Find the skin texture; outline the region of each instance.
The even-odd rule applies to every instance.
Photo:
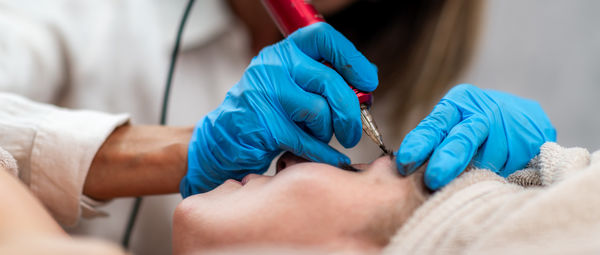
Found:
[[[84,194],[99,200],[109,199],[119,197],[149,195],[175,193],[179,192],[179,184],[187,169],[187,148],[194,127],[143,126],[125,125],[118,128],[111,134],[98,151],[93,161],[84,185]]]
[[[122,250],[114,245],[102,241],[80,238],[72,238],[67,235],[53,219],[48,213],[43,206],[16,177],[9,174],[5,169],[0,166],[0,254],[103,254],[107,255],[114,254],[126,254]]]
[[[218,248],[253,245],[316,247],[321,250],[376,252],[385,246],[395,231],[422,202],[423,198],[411,177],[402,177],[398,174],[393,159],[388,156],[384,156],[369,164],[354,165],[360,172],[345,171],[325,164],[300,162],[296,159],[285,159],[284,164],[280,159],[278,173],[273,177],[251,174],[245,177],[241,182],[229,180],[212,191],[187,198],[177,206],[174,216],[174,232],[173,237],[175,254],[184,254]]]

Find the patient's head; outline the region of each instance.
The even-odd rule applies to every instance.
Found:
[[[254,175],[248,175],[240,182],[229,180],[211,192],[192,196],[186,199],[177,207],[174,217],[174,245],[175,253],[186,253],[203,249],[211,249],[228,246],[264,245],[316,247],[327,249],[377,250],[385,245],[396,230],[424,200],[425,194],[422,183],[422,176],[401,177],[397,172],[394,160],[387,156],[382,157],[369,164],[352,165],[361,171],[346,171],[325,164],[302,162],[292,155],[287,153],[278,161],[278,173],[273,177]]]

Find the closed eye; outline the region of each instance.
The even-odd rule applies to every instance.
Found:
[[[352,166],[353,165],[347,164],[343,164],[339,166],[340,169],[353,172],[360,172],[363,171],[359,169]]]

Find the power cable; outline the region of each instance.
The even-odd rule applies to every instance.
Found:
[[[175,44],[172,51],[171,60],[169,68],[164,92],[160,118],[160,125],[165,125],[167,116],[168,104],[169,98],[172,82],[176,61],[179,54],[181,40],[184,29],[184,27],[190,13],[195,0],[188,0],[187,4],[181,19],[176,37]],[[136,197],[131,211],[129,217],[123,237],[122,242],[123,247],[127,249],[129,246],[130,240],[137,216],[139,212],[143,197]]]

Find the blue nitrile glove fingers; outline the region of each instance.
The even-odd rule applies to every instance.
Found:
[[[450,133],[433,153],[431,157],[424,176],[425,184],[432,189],[437,189],[445,185],[451,180],[457,177],[467,166],[476,152],[478,147],[483,143],[488,134],[488,125],[487,121],[479,116],[473,116],[462,121],[451,129]]]
[[[294,41],[300,50],[310,57],[318,61],[323,59],[332,64],[337,71],[352,85],[356,88],[362,91],[369,92],[375,90],[378,85],[378,78],[376,66],[369,62],[365,56],[357,50],[355,46],[346,38],[340,33],[328,24],[323,22],[319,22],[306,27],[302,28],[291,34],[288,38]]]
[[[360,119],[360,111],[357,98],[346,82],[348,82],[359,90],[368,91],[374,90],[378,84],[377,68],[371,63],[340,33],[326,23],[319,22],[298,30],[290,35],[287,40],[293,42],[303,54],[295,54],[294,56],[301,59],[293,60],[308,64],[302,65],[287,65],[296,69],[293,76],[297,83],[307,91],[323,95],[327,100],[332,111],[333,127],[336,137],[342,146],[349,148],[355,146],[360,140],[362,133],[362,123]],[[328,68],[316,61],[325,60],[333,65],[337,72]],[[352,99],[349,95],[354,95]]]
[[[417,127],[407,134],[398,150],[396,160],[399,172],[403,175],[409,175],[415,171],[431,154],[438,146],[450,131],[460,120],[461,116],[459,111],[451,102],[443,100],[436,105],[431,114],[421,121]]]
[[[299,88],[296,88],[298,94],[304,94],[304,100],[297,100],[297,94],[290,93],[285,93],[280,95],[280,99],[288,101],[282,105],[284,111],[289,115],[290,119],[298,124],[301,128],[306,130],[307,132],[323,142],[329,142],[333,134],[331,112],[326,100],[322,96],[309,93],[307,93]]]
[[[290,56],[288,66],[294,80],[298,86],[307,91],[324,97],[327,101],[331,110],[333,125],[333,129],[340,144],[347,148],[355,146],[360,140],[362,133],[362,124],[360,114],[360,106],[356,95],[340,75],[334,70],[305,55],[298,49],[294,43],[286,44],[290,51],[297,51],[295,55]],[[301,65],[293,63],[306,63]]]
[[[498,98],[497,102],[500,108],[514,108],[515,112],[528,113],[526,114],[513,114],[503,111],[501,113],[501,119],[506,123],[519,127],[528,127],[517,129],[504,129],[508,137],[520,137],[520,139],[510,139],[510,154],[523,155],[535,155],[539,154],[541,144],[540,141],[556,141],[556,131],[548,117],[541,106],[535,101],[522,98],[503,92],[491,90],[485,90],[486,94],[493,98]],[[520,169],[528,163],[532,157],[508,157],[504,167],[505,171],[500,171],[499,174],[506,177],[515,171]],[[488,153],[493,153],[494,149],[490,149]],[[475,158],[479,163],[479,159]]]
[[[459,175],[470,163],[477,167],[489,169],[505,177],[523,167],[539,152],[539,148],[545,141],[555,141],[556,133],[547,116],[536,102],[500,92],[488,90],[483,90],[471,85],[463,84],[451,89],[435,108],[431,114],[426,118],[412,131],[408,134],[400,147],[397,159],[398,167],[401,174],[409,174],[420,165],[429,157],[429,161],[425,174],[425,184],[432,189],[438,189],[444,186]]]
[[[275,157],[284,150],[314,161],[337,165],[350,163],[349,158],[327,145],[334,132],[344,146],[354,146],[360,138],[361,132],[360,112],[357,97],[344,80],[359,79],[363,73],[370,79],[376,77],[376,71],[366,59],[358,60],[354,59],[358,53],[355,48],[347,45],[348,41],[328,26],[325,30],[316,29],[311,32],[305,32],[296,39],[304,45],[310,44],[310,40],[318,40],[325,38],[332,41],[326,44],[314,41],[309,49],[318,53],[309,55],[290,38],[264,49],[252,61],[240,81],[227,94],[222,104],[197,123],[188,151],[188,171],[180,185],[180,191],[184,197],[194,194],[209,191],[229,179],[239,179],[250,173],[263,173]],[[349,78],[318,62],[319,59],[328,59],[335,55],[339,64],[346,54],[353,54],[352,59],[356,64],[346,67]],[[364,78],[361,84],[370,84],[373,88],[378,83]],[[318,32],[326,34],[317,36],[309,34]],[[367,66],[369,70],[359,70],[360,66]],[[325,24],[313,24],[318,28]]]
[[[229,91],[223,103],[215,110],[198,122],[189,146],[188,155],[188,171],[180,186],[180,191],[184,197],[194,194],[209,191],[228,179],[239,179],[250,173],[263,173],[268,167],[270,163],[283,149],[314,161],[327,163],[333,165],[346,164],[351,161],[345,156],[318,139],[308,134],[290,120],[280,107],[271,104],[278,104],[275,98],[263,101],[262,96],[279,96],[274,93],[263,93],[259,92],[261,86],[254,86],[252,80],[256,79],[252,64],[240,82]],[[292,88],[298,85],[280,79],[278,86]],[[302,107],[296,111],[303,111]],[[300,93],[299,97],[306,96]]]

